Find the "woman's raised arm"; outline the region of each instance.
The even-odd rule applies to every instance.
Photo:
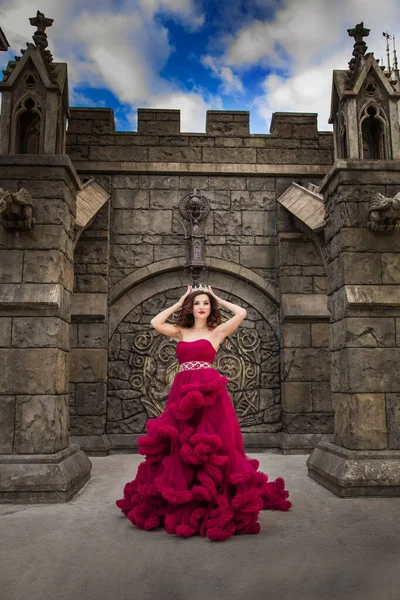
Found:
[[[215,298],[218,303],[218,305],[223,307],[232,312],[234,316],[227,321],[219,325],[215,328],[215,332],[217,336],[221,341],[236,329],[245,318],[247,314],[246,309],[235,304],[222,299],[215,294],[212,290],[210,286],[207,287],[211,295]]]
[[[188,286],[186,293],[176,303],[170,307],[164,310],[154,317],[150,322],[152,327],[161,333],[167,336],[176,337],[180,338],[180,327],[176,325],[172,324],[166,323],[166,320],[175,312],[179,310],[182,306],[185,299],[192,291],[191,286]]]

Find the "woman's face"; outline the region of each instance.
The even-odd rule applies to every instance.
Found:
[[[193,317],[201,319],[207,319],[210,314],[211,308],[210,300],[207,294],[201,294],[194,297],[193,303]]]

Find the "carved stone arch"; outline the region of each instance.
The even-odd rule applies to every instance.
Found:
[[[131,309],[128,299],[133,295],[138,298],[145,299],[156,293],[160,281],[165,286],[161,289],[168,289],[168,285],[174,282],[176,287],[186,287],[188,283],[188,278],[183,269],[184,258],[174,258],[158,262],[139,269],[123,278],[112,287],[109,294],[110,307],[109,312],[109,326],[110,336],[123,318]],[[245,291],[251,287],[253,298],[262,302],[262,298],[272,306],[279,307],[279,292],[273,285],[268,283],[260,276],[249,269],[225,260],[211,258],[206,260],[206,265],[209,271],[208,283],[212,285],[215,280],[234,283],[237,290],[242,286],[245,294],[244,300],[248,301],[249,294]],[[222,272],[223,278],[216,275]]]
[[[364,159],[379,160],[383,160],[389,158],[389,135],[388,120],[384,109],[373,99],[368,99],[363,105],[359,112],[359,138],[360,158]],[[365,156],[366,152],[366,145],[368,145],[369,151],[369,156]]]
[[[43,146],[44,116],[41,109],[41,102],[31,90],[23,95],[19,101],[15,109],[12,117],[11,148],[12,153],[19,154],[41,154]]]
[[[154,274],[151,279],[138,282],[110,305],[110,333],[108,375],[107,433],[137,435],[143,432],[147,419],[158,415],[164,408],[169,389],[177,369],[175,354],[176,340],[160,335],[149,326],[151,318],[161,310],[177,300],[187,282],[187,275],[181,270]],[[242,325],[222,343],[214,366],[229,379],[228,388],[234,403],[244,433],[278,432],[281,427],[279,306],[250,283],[232,274],[224,274],[210,269],[206,283],[246,307],[248,314]]]

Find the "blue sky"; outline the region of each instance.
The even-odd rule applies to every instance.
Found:
[[[34,30],[28,22],[38,8],[55,21],[48,31],[49,45],[56,61],[68,62],[71,106],[97,106],[114,108],[118,130],[135,130],[137,107],[177,108],[181,110],[181,126],[183,131],[204,131],[206,109],[249,110],[251,115],[251,133],[268,133],[272,113],[277,111],[318,112],[320,130],[331,129],[327,123],[330,101],[332,70],[346,68],[351,55],[353,42],[345,30],[362,20],[372,31],[366,42],[377,58],[384,56],[385,44],[381,31],[386,30],[397,36],[400,51],[400,3],[396,0],[334,0],[181,0],[45,0],[0,0],[0,25],[11,44],[11,51],[0,55],[1,68],[30,40]]]

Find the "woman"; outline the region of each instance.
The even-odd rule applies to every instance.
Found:
[[[165,410],[160,416],[147,422],[147,434],[138,439],[140,453],[146,455],[146,460],[139,465],[136,478],[125,486],[123,499],[116,504],[134,525],[148,531],[163,525],[166,531],[184,537],[200,534],[214,541],[222,541],[235,534],[257,534],[260,530],[258,516],[261,509],[288,510],[291,506],[282,478],[267,483],[267,476],[257,470],[260,463],[245,456],[242,436],[234,408],[225,387],[228,380],[211,367],[222,340],[234,331],[246,316],[246,310],[215,295],[210,286],[189,287],[178,302],[152,319],[151,324],[159,333],[179,339],[176,351],[180,366],[170,391]],[[232,312],[233,317],[222,324],[218,304]],[[176,324],[166,323],[167,319],[180,310]]]

